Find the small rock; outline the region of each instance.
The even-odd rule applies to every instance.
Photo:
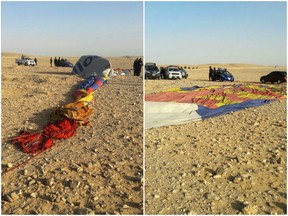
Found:
[[[245,173],[243,174],[240,175],[244,178],[247,178],[251,176],[251,174],[247,173]]]
[[[223,175],[225,171],[224,167],[223,166],[219,166],[216,170],[215,176],[216,175]]]
[[[244,206],[241,210],[242,213],[246,215],[256,215],[258,213],[258,209],[257,206],[247,205],[248,206]]]
[[[38,215],[39,213],[40,212],[36,210],[38,209],[33,209],[29,211],[29,214],[34,215]]]
[[[78,167],[77,170],[77,172],[83,172],[83,168],[82,167]]]
[[[243,177],[239,174],[237,175],[233,178],[233,183],[238,183],[243,180]]]
[[[219,200],[219,198],[215,193],[211,192],[212,193],[207,193],[205,194],[205,198],[211,200]]]
[[[259,126],[261,124],[259,122],[255,122],[253,125],[255,126]]]
[[[89,168],[90,168],[94,165],[92,164],[94,163],[91,162],[87,163],[86,167],[87,166]]]
[[[130,207],[126,204],[124,204],[123,207],[123,209],[128,209]]]
[[[269,202],[266,204],[270,207],[275,207],[275,204],[273,202]]]
[[[28,174],[28,170],[24,170],[23,173],[23,175],[27,175]]]
[[[12,203],[14,201],[10,195],[6,195],[4,196],[4,200],[5,200]]]
[[[141,177],[133,176],[127,176],[127,179],[134,182],[141,182],[142,180],[142,178]]]
[[[14,192],[9,195],[8,194],[4,196],[4,199],[9,202],[13,202],[17,200],[18,198],[19,200],[19,195],[18,195]]]
[[[14,192],[10,194],[11,198],[15,201],[15,200],[19,199],[19,195],[15,192]]]
[[[160,197],[159,195],[155,194],[154,197],[156,199]]]
[[[37,193],[30,193],[30,197],[36,198],[37,197]]]
[[[80,186],[80,182],[76,180],[71,180],[69,186],[71,189],[74,189],[79,187]]]
[[[32,180],[28,182],[29,187],[30,186],[36,183],[36,181],[34,180]]]
[[[182,173],[181,176],[184,177],[188,174],[185,173]]]
[[[214,175],[213,177],[214,179],[218,179],[222,177],[221,175]]]
[[[280,184],[276,182],[272,182],[274,183],[271,183],[270,187],[274,189],[276,189],[279,185]]]
[[[58,197],[56,194],[48,193],[45,195],[47,200],[51,202],[55,202]]]
[[[46,178],[48,179],[44,179],[44,184],[47,186],[52,186],[54,183],[54,178]]]

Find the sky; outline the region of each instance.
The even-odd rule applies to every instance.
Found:
[[[43,56],[78,56],[85,55],[116,56],[143,56],[143,2],[54,2],[1,2],[1,52],[13,52]]]
[[[286,2],[146,2],[145,7],[145,58],[146,62],[155,62],[159,64],[201,64],[224,63],[243,63],[267,65],[286,65],[287,55],[287,19]]]

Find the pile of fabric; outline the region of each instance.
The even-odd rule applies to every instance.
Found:
[[[78,127],[82,125],[89,125],[89,121],[88,117],[93,113],[92,100],[93,102],[93,96],[96,90],[105,84],[112,73],[111,65],[108,60],[99,57],[95,58],[95,56],[85,56],[79,59],[75,66],[78,67],[78,71],[82,72],[80,75],[86,78],[84,82],[80,84],[78,88],[73,94],[75,101],[59,108],[51,114],[49,123],[44,127],[42,131],[33,133],[22,131],[20,133],[21,135],[14,138],[13,143],[20,146],[23,151],[30,154],[40,153],[53,146],[53,140],[58,139],[66,139],[72,136],[76,133]],[[93,60],[97,62],[93,65]],[[90,66],[87,71],[86,66]]]

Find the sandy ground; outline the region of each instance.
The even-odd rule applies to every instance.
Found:
[[[107,84],[96,91],[95,95],[94,112],[90,117],[91,126],[79,127],[76,134],[69,139],[56,141],[52,148],[33,158],[27,163],[2,175],[2,214],[143,214],[143,208],[143,83],[142,78],[133,76],[132,72],[127,76],[119,76],[109,79]],[[71,74],[71,68],[62,68],[50,67],[49,58],[36,56],[38,60],[38,66],[19,66],[15,64],[15,58],[19,58],[21,54],[2,53],[2,167],[2,171],[13,168],[18,164],[29,159],[28,155],[22,152],[11,143],[10,139],[18,134],[21,129],[27,130],[32,132],[41,130],[48,122],[50,113],[58,107],[73,101],[72,94],[83,79]],[[114,68],[132,69],[134,57],[109,58]],[[75,64],[79,57],[66,58]]]
[[[287,214],[286,161],[287,125],[286,121],[287,105],[286,101],[278,101],[267,105],[246,109],[238,112],[201,121],[175,126],[153,128],[145,131],[145,214],[260,214]],[[184,87],[232,84],[208,81],[208,65],[192,65],[188,71],[190,77],[180,80],[145,80],[145,94],[160,92],[175,87]],[[212,65],[212,67],[226,67],[235,77],[235,83],[259,83],[260,76],[265,75],[276,68],[256,65],[231,64],[229,65]],[[279,85],[286,91],[286,84]],[[275,70],[287,70],[283,66]]]

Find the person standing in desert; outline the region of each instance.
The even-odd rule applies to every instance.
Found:
[[[137,75],[137,68],[138,58],[136,58],[133,64],[134,77],[135,76]]]

